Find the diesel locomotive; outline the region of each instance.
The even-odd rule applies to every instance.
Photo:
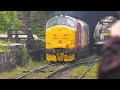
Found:
[[[117,19],[112,16],[106,16],[106,17],[102,19],[97,23],[94,33],[94,48],[97,50],[95,50],[98,55],[101,55],[101,50],[102,46],[109,37],[110,35],[110,30],[111,26]]]
[[[89,29],[89,25],[83,21],[82,20],[76,19],[70,16],[64,15],[59,15],[61,16],[56,16],[50,19],[46,24],[45,38],[46,46],[46,60],[54,62],[64,61],[65,62],[70,62],[86,56],[88,55],[89,51],[89,34],[90,30]]]
[[[96,26],[95,30],[94,35],[95,44],[102,44],[100,45],[104,44],[105,41],[109,38],[110,34],[109,28],[111,27],[111,26],[117,19],[112,16],[106,16],[106,17],[99,21]]]

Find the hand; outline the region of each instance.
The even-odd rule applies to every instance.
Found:
[[[113,24],[109,30],[110,30],[110,36],[113,37],[120,37],[120,20],[119,20]]]

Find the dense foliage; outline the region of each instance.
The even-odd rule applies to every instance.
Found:
[[[5,33],[6,32],[8,28],[16,28],[20,27],[24,25],[21,21],[21,19],[20,21],[17,17],[17,12],[15,11],[0,11],[0,33]]]
[[[34,34],[35,34],[41,37],[44,36],[45,36],[45,25],[48,20],[53,16],[54,12],[55,11],[0,11],[0,33],[4,33],[6,32],[8,28],[17,28],[24,27],[28,27],[32,28]]]
[[[36,11],[32,13],[31,18],[30,16],[32,23],[31,21],[31,25],[30,25],[33,30],[33,33],[38,35],[39,36],[45,36],[45,27],[46,23],[53,15],[53,11]]]

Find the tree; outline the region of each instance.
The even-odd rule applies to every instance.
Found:
[[[34,34],[38,35],[39,36],[45,36],[45,26],[47,21],[52,17],[54,13],[53,12],[55,11],[17,11],[18,15],[18,17],[21,21],[22,19],[22,23],[23,22],[25,26],[23,27],[28,27],[32,28]]]
[[[22,20],[19,20],[17,16],[17,12],[15,11],[0,11],[0,33],[5,33],[6,32],[8,28],[17,28],[24,25],[23,24],[21,21]]]
[[[22,27],[25,27],[29,28],[30,27],[31,19],[30,21],[31,12],[33,11],[17,11],[18,17],[22,22],[23,24],[24,22],[24,26]]]
[[[31,21],[31,28],[33,29],[33,33],[38,35],[39,36],[45,36],[45,26],[47,21],[52,17],[54,13],[53,12],[55,11],[34,11],[33,13],[32,11],[31,19],[32,23]]]

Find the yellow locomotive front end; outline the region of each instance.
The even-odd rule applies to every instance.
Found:
[[[65,62],[74,60],[75,56],[75,49],[74,51],[75,47],[75,33],[76,31],[74,27],[75,27],[75,25],[74,21],[73,21],[69,18],[64,17],[62,16],[58,16],[60,17],[55,17],[53,18],[49,21],[48,22],[46,26],[46,58],[48,61],[52,61],[56,62],[61,61],[65,61]]]

